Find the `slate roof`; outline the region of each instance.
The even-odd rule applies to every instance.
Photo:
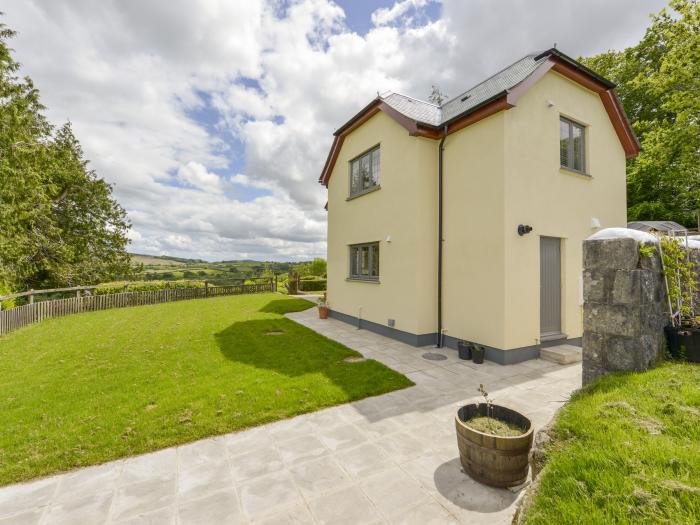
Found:
[[[548,55],[537,52],[529,54],[456,97],[438,106],[397,93],[392,92],[379,96],[383,101],[404,115],[419,122],[433,126],[440,126],[494,97],[512,89],[534,72],[536,68],[548,59]]]
[[[437,105],[393,92],[387,94],[381,95],[380,98],[389,105],[401,113],[419,122],[436,126],[442,124],[442,109]]]

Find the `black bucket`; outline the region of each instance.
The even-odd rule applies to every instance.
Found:
[[[472,344],[468,342],[460,340],[457,345],[458,347],[458,358],[464,360],[468,360],[472,359]]]

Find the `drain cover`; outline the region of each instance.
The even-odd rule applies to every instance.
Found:
[[[422,356],[425,360],[438,361],[446,360],[448,356],[438,353],[429,352],[424,354]]]

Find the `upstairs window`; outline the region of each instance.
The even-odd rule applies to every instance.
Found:
[[[371,191],[379,186],[380,164],[380,153],[379,146],[360,156],[350,162],[350,197],[362,194]]]
[[[560,163],[562,167],[583,173],[586,171],[585,152],[585,127],[563,117],[560,117]]]
[[[379,242],[354,245],[350,246],[350,279],[369,280],[379,280]]]

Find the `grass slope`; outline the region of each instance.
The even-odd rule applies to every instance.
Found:
[[[530,524],[601,523],[658,523],[681,524],[700,523],[700,366],[688,364],[668,364],[647,372],[607,376],[575,395],[570,403],[563,408],[554,427],[555,438],[548,452],[547,466],[541,476],[539,489],[525,516],[525,522]]]
[[[373,360],[348,364],[343,358],[359,354],[283,317],[283,313],[307,309],[312,303],[275,294],[226,297],[103,311],[50,320],[0,338],[0,484],[6,484],[220,434],[409,386],[410,380]]]

